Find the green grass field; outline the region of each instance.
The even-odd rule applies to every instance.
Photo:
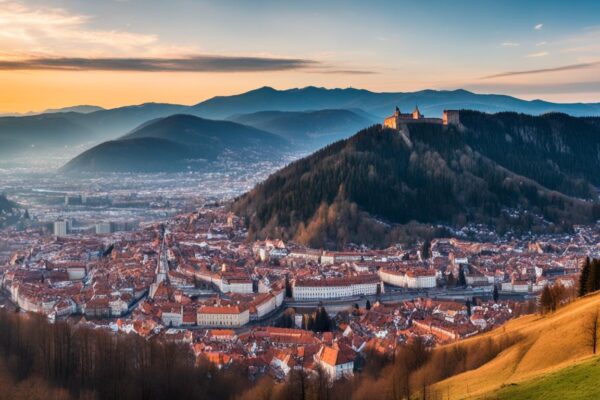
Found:
[[[580,364],[568,367],[540,378],[518,384],[513,384],[503,387],[491,396],[486,398],[502,400],[530,400],[534,399],[555,400],[577,400],[600,399],[600,357],[596,357],[589,361],[586,361]]]

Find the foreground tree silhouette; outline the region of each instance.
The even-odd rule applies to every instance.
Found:
[[[582,269],[580,275],[578,291],[578,295],[581,297],[587,294],[587,289],[588,281],[590,273],[591,265],[590,258],[588,257],[587,256],[582,266]]]

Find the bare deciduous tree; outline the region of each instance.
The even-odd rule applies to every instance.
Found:
[[[596,354],[598,344],[600,325],[600,312],[597,307],[593,312],[588,315],[588,316],[584,321],[583,331],[585,338],[586,345],[588,345],[592,350],[593,354]]]

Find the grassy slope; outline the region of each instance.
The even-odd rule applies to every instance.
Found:
[[[573,366],[564,368],[557,372],[546,375],[542,377],[518,384],[514,384],[506,386],[490,396],[485,396],[485,398],[491,398],[497,400],[528,400],[533,399],[556,400],[575,400],[596,399],[600,398],[600,386],[597,379],[600,375],[600,358],[597,357],[593,359]]]
[[[479,341],[489,338],[497,338],[507,333],[517,333],[522,337],[516,343],[505,350],[491,361],[476,369],[454,376],[435,385],[434,390],[454,399],[471,398],[478,398],[495,391],[506,385],[527,381],[568,366],[591,356],[591,350],[586,344],[586,337],[583,326],[585,320],[600,304],[600,292],[578,300],[548,316],[532,315],[519,318],[509,322],[503,327],[484,335],[467,340],[474,352]]]

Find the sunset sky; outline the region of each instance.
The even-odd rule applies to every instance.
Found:
[[[192,104],[213,96],[233,94],[266,85],[281,89],[311,85],[329,87],[357,87],[377,91],[404,91],[463,88],[482,93],[502,93],[528,99],[539,98],[563,102],[600,102],[600,1],[367,1],[299,1],[87,0],[21,1],[0,0],[0,112],[22,112],[82,104],[91,104],[109,107],[153,101]]]

